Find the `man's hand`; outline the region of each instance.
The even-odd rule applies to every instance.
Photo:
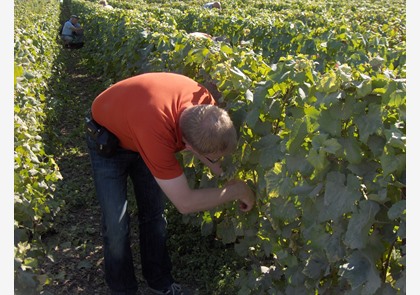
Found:
[[[226,185],[226,187],[234,187],[237,191],[237,198],[240,203],[239,207],[241,211],[247,212],[251,210],[255,204],[255,197],[254,193],[248,185],[244,182],[240,180],[230,180]]]

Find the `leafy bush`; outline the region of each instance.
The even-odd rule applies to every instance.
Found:
[[[61,175],[53,157],[46,153],[46,144],[43,138],[45,130],[44,122],[48,114],[47,101],[51,99],[48,95],[48,86],[47,82],[53,73],[53,66],[58,47],[56,42],[57,34],[56,26],[59,10],[58,1],[15,1],[15,78],[14,139],[15,148],[14,159],[15,164],[14,175],[14,205],[15,285],[16,292],[23,294],[30,294],[41,288],[47,277],[38,274],[38,260],[45,257],[45,251],[42,241],[42,235],[46,233],[52,225],[54,215],[60,206],[60,201],[54,197],[55,183],[60,180]]]

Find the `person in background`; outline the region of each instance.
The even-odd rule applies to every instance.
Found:
[[[212,39],[212,36],[209,34],[201,32],[191,32],[193,33],[189,33],[188,36],[193,37],[197,39]]]
[[[131,178],[137,205],[142,273],[152,293],[164,295],[186,295],[182,288],[173,278],[171,272],[172,266],[166,243],[167,238],[166,221],[164,214],[165,195],[182,215],[211,209],[228,202],[237,201],[240,209],[244,212],[250,211],[255,203],[254,193],[243,180],[230,180],[222,187],[204,188],[198,189],[190,188],[182,167],[176,156],[178,152],[187,151],[193,154],[217,176],[222,175],[221,159],[237,149],[237,135],[236,130],[227,112],[218,106],[209,90],[189,77],[180,74],[160,72],[141,74],[121,81],[111,86],[96,97],[92,104],[90,117],[86,122],[93,122],[98,126],[94,128],[112,134],[117,138],[119,143],[114,152],[106,155],[100,153],[101,149],[108,150],[105,143],[98,149],[98,140],[89,129],[87,138],[95,188],[102,212],[102,232],[104,247],[105,279],[112,294],[136,294],[138,288],[130,243],[130,216],[127,206],[127,179]]]
[[[220,10],[221,10],[222,6],[221,8],[221,2],[209,2],[205,4],[204,3],[203,7],[209,9],[216,8]]]
[[[113,8],[112,6],[108,4],[106,0],[103,0],[99,1],[100,6],[101,5],[106,9],[113,9]]]
[[[61,37],[66,47],[70,47],[73,44],[83,44],[83,29],[79,23],[79,17],[76,15],[71,15],[70,19],[64,23],[61,33]]]
[[[221,42],[230,43],[230,39],[224,36],[213,36],[207,33],[199,32],[191,32],[193,33],[188,33],[188,36],[197,39],[209,39],[216,42]]]

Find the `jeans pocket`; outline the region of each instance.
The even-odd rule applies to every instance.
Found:
[[[85,138],[86,136],[86,141],[87,145],[90,150],[96,150],[96,142],[90,135],[86,133]]]

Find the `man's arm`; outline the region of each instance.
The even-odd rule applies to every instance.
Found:
[[[81,26],[79,25],[75,26],[77,25],[73,25],[69,28],[74,32],[79,32],[83,30]]]
[[[231,201],[238,200],[241,202],[241,210],[245,212],[251,210],[255,203],[254,194],[247,184],[241,181],[237,180],[229,182],[222,188],[214,188],[190,189],[186,178],[184,174],[174,179],[166,180],[155,178],[157,182],[164,192],[180,213],[185,214],[207,210],[209,210],[217,206]]]

